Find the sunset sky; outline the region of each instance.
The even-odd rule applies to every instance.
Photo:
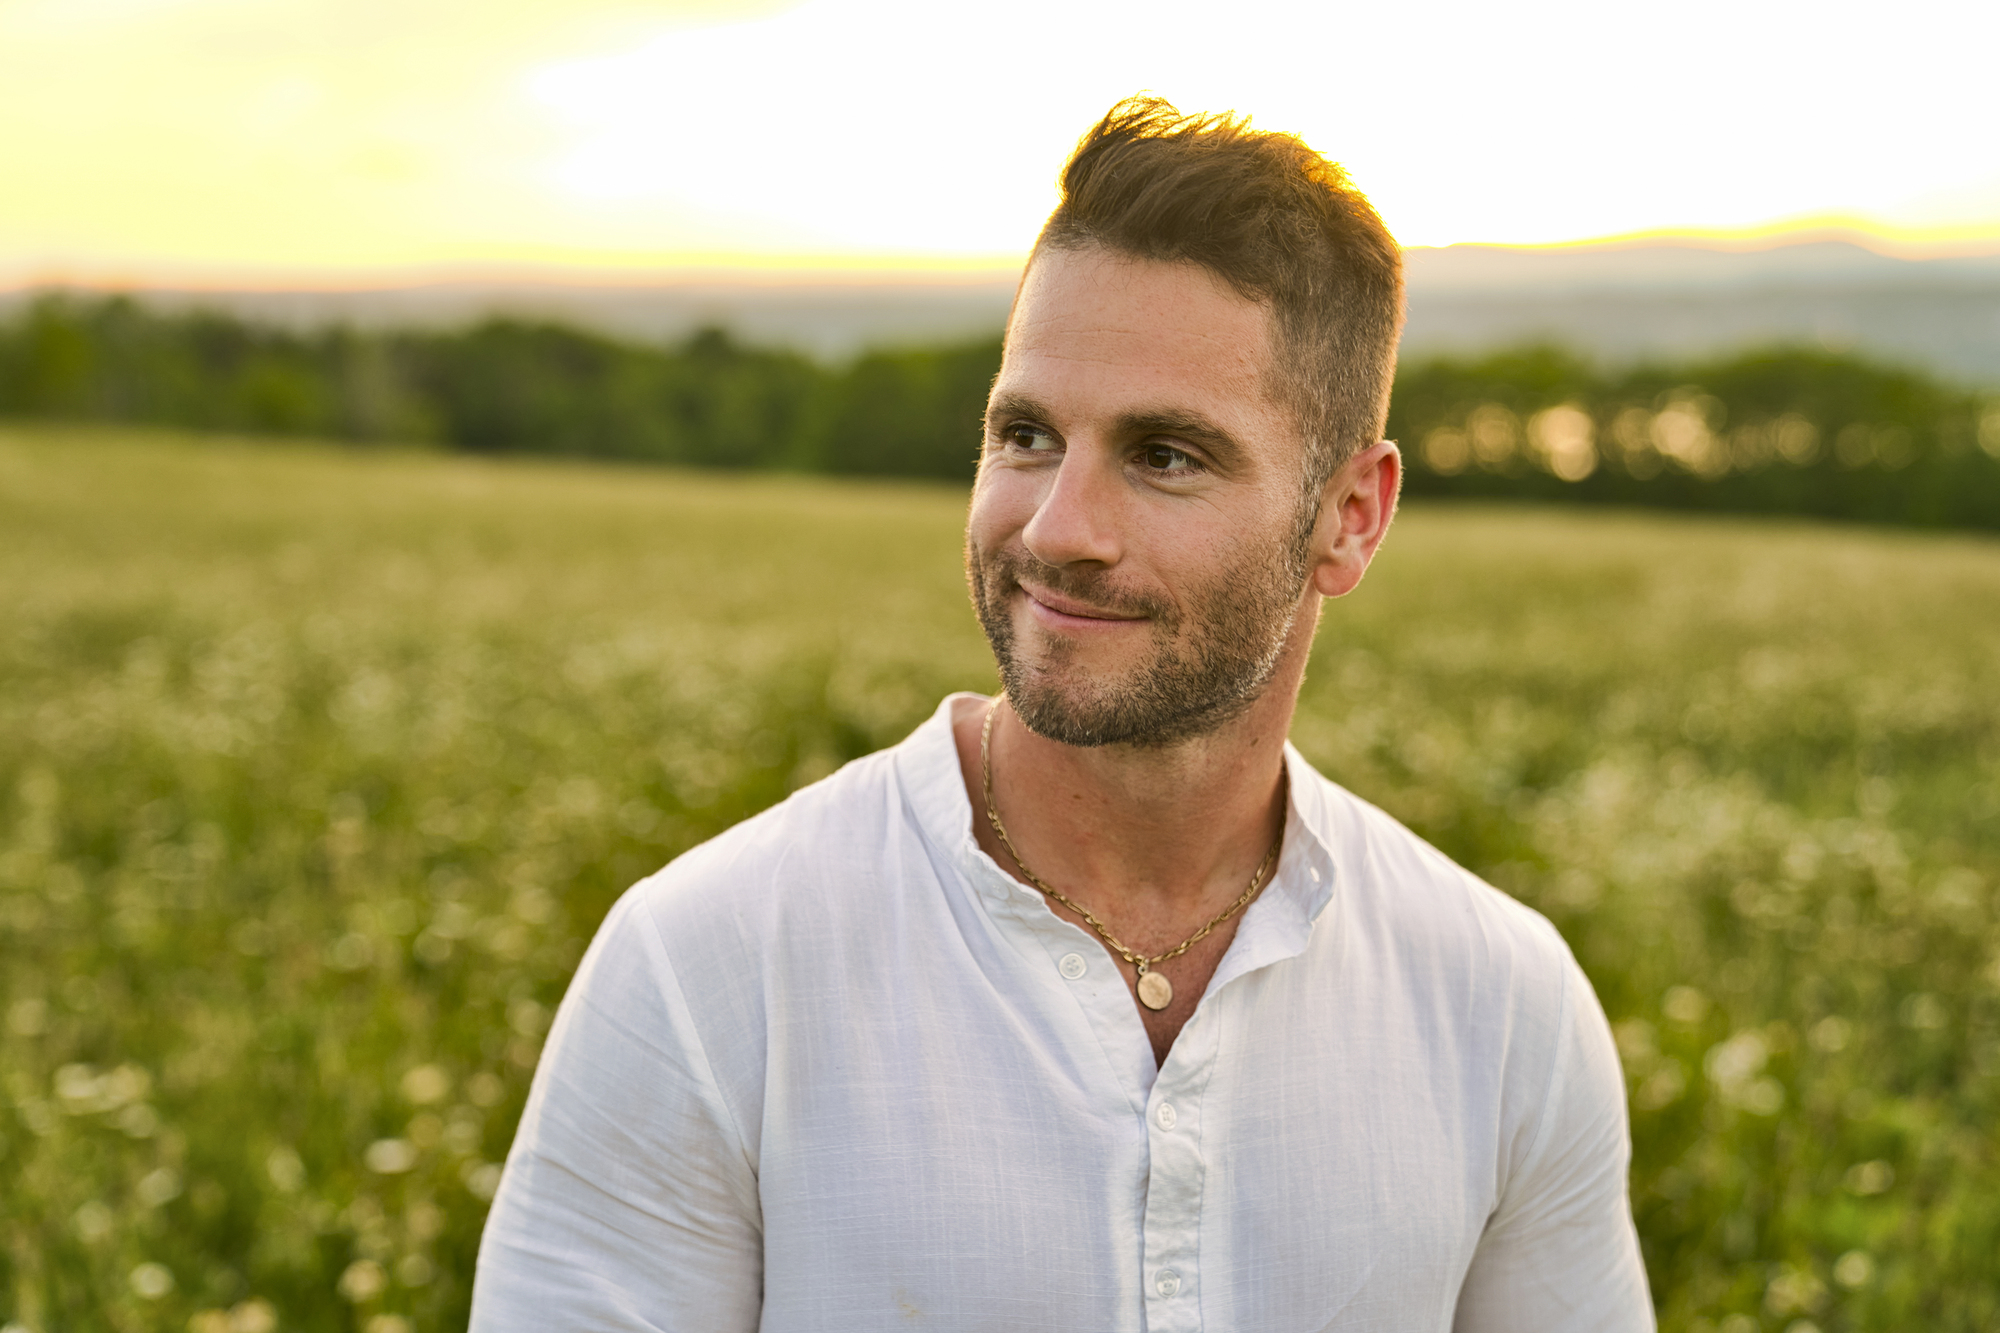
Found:
[[[0,284],[45,281],[336,285],[423,274],[508,270],[622,274],[695,269],[980,271],[1016,264],[1054,198],[1054,174],[1077,135],[1117,97],[1148,88],[1189,109],[1239,108],[1267,127],[1294,130],[1347,167],[1405,244],[1547,244],[1638,232],[1757,233],[1830,221],[1867,228],[1901,249],[2000,252],[2000,115],[1993,108],[2000,5],[1927,3],[1899,7],[1728,3],[1239,4],[785,0],[0,0]]]

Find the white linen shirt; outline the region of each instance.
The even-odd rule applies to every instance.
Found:
[[[1289,745],[1290,804],[1276,877],[1248,910],[1193,1015],[1159,1068],[1115,958],[978,849],[946,702],[917,732],[684,855],[622,897],[588,950],[553,1025],[481,1244],[471,1323],[475,1330],[1072,1330],[1501,1330],[1608,1333],[1654,1326],[1626,1193],[1629,1144],[1620,1071],[1601,1009],[1565,945],[1545,919],[1472,877],[1381,812],[1319,776]]]

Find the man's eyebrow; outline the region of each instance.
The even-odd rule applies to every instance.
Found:
[[[1117,420],[1117,432],[1127,439],[1155,435],[1166,435],[1182,439],[1203,449],[1218,466],[1226,467],[1241,463],[1245,450],[1232,434],[1203,414],[1171,408],[1123,413]],[[1023,420],[1046,423],[1052,418],[1049,409],[1036,398],[1017,392],[1008,392],[991,399],[986,412],[987,429],[994,431],[1008,421]]]
[[[992,430],[1011,420],[1028,420],[1045,423],[1051,415],[1044,404],[1030,396],[1016,392],[1006,392],[990,400],[984,417],[988,429]]]
[[[1245,450],[1232,434],[1209,418],[1196,412],[1168,408],[1120,415],[1118,422],[1120,433],[1126,436],[1166,435],[1183,439],[1202,448],[1218,466],[1228,467],[1241,463]]]

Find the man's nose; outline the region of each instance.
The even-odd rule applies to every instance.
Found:
[[[1056,469],[1051,484],[1023,532],[1023,541],[1029,553],[1045,564],[1062,566],[1086,563],[1109,567],[1117,563],[1123,551],[1118,522],[1125,490],[1117,468],[1093,450],[1077,449],[1073,443]]]

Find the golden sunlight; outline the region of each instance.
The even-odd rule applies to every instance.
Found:
[[[1348,166],[1406,244],[1549,244],[1616,234],[1689,232],[1741,237],[1834,217],[1895,249],[2000,249],[2000,171],[1991,152],[1986,56],[2000,40],[2000,10],[1933,3],[1901,11],[1894,26],[1805,22],[1791,6],[1699,3],[1610,8],[1563,3],[1306,10],[1268,2],[1231,11],[1171,0],[1135,19],[1125,6],[1050,0],[960,5],[874,0],[12,0],[0,21],[0,281],[344,282],[419,272],[539,269],[635,272],[697,267],[969,270],[1015,263],[1053,200],[1053,172],[1076,135],[1116,97],[1150,88],[1191,109],[1238,108],[1304,137]]]

